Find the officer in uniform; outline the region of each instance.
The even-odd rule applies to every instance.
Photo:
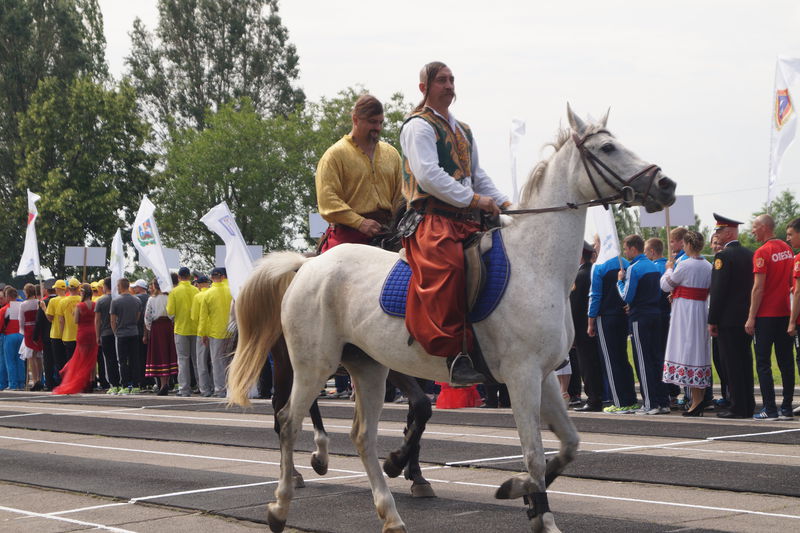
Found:
[[[738,240],[738,226],[743,223],[713,213],[716,222],[715,235],[723,249],[715,255],[713,264],[708,321],[709,334],[718,340],[721,368],[727,382],[730,409],[716,414],[721,418],[752,418],[755,409],[752,343],[752,337],[743,329],[747,320],[754,277],[753,272],[753,252],[742,246]]]

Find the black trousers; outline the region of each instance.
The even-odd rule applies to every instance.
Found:
[[[104,360],[105,377],[110,387],[120,387],[120,368],[116,348],[116,339],[114,335],[101,336],[102,356]]]
[[[488,407],[510,407],[510,400],[508,390],[506,384],[484,384],[485,394],[486,392],[485,402]]]
[[[568,386],[567,392],[571,398],[580,398],[581,394],[580,362],[577,355],[576,349],[573,347],[569,352],[569,359],[572,372]]]
[[[64,344],[61,339],[51,338],[51,346],[55,367],[55,374],[57,377],[63,368],[67,361]],[[60,382],[60,378],[56,377],[56,383]]]
[[[752,337],[745,332],[743,325],[730,327],[718,326],[718,337],[717,337],[720,355],[720,361],[723,371],[727,378],[728,399],[731,403],[730,411],[738,416],[749,417],[753,415],[755,410],[753,365],[752,342]]]
[[[598,351],[597,342],[597,337],[589,337],[588,335],[576,333],[575,342],[576,353],[579,361],[580,375],[583,381],[584,389],[588,398],[586,402],[593,406],[600,406],[602,403],[603,389],[603,373],[602,362]],[[576,372],[573,368],[573,376]]]
[[[791,410],[795,383],[794,372],[794,363],[792,351],[792,338],[787,334],[788,317],[756,317],[754,342],[755,346],[756,365],[764,407],[768,414],[777,414],[773,376],[771,366],[771,354],[773,345],[778,366],[781,373],[783,389],[783,399],[781,408]]]
[[[712,359],[715,370],[716,369],[720,379],[721,395],[723,399],[728,400],[728,392],[727,375],[722,366],[719,349],[719,343],[718,338],[712,338]]]
[[[72,357],[76,348],[76,341],[63,341],[64,350],[65,356],[65,362],[68,362]]]
[[[117,355],[120,379],[120,386],[125,387],[134,386],[132,371],[132,364],[138,356],[139,343],[140,339],[137,335],[132,336],[116,337],[116,351]]]
[[[49,335],[45,334],[42,339],[43,349],[43,363],[44,385],[47,389],[52,389],[54,385],[56,371],[55,370],[55,362],[51,340]]]

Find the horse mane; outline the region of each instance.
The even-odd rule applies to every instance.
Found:
[[[555,140],[542,146],[542,150],[548,147],[554,148],[554,152],[549,157],[538,162],[530,173],[526,182],[523,186],[520,195],[520,205],[528,205],[535,195],[540,189],[549,163],[552,158],[572,137],[572,130],[568,127],[566,128],[560,128],[557,132]],[[594,133],[602,129],[602,125],[598,124],[588,124],[584,135]]]

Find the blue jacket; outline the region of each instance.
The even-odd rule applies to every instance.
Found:
[[[669,300],[669,292],[662,292],[662,296],[660,304],[661,313],[668,316],[671,314],[671,304]],[[663,257],[657,259],[653,262],[657,267],[659,271],[659,275],[662,277],[666,270],[667,259]]]
[[[629,307],[629,315],[632,321],[643,315],[661,313],[660,304],[662,293],[660,286],[660,273],[658,267],[642,253],[633,259],[626,271],[625,281],[617,281],[618,292],[620,296]]]
[[[616,289],[616,285],[620,262],[620,258],[614,257],[601,264],[595,264],[592,268],[589,302],[588,316],[593,318],[599,315],[625,315],[624,304],[619,295]],[[626,259],[621,259],[624,268],[627,268],[629,264]]]

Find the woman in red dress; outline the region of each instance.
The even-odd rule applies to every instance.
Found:
[[[75,307],[74,314],[75,321],[77,325],[76,348],[73,355],[61,371],[62,381],[60,385],[53,390],[53,394],[73,394],[85,391],[90,384],[90,380],[93,376],[97,360],[97,339],[94,324],[94,308],[95,304],[92,300],[92,293],[91,286],[85,282],[81,287],[81,302]]]

